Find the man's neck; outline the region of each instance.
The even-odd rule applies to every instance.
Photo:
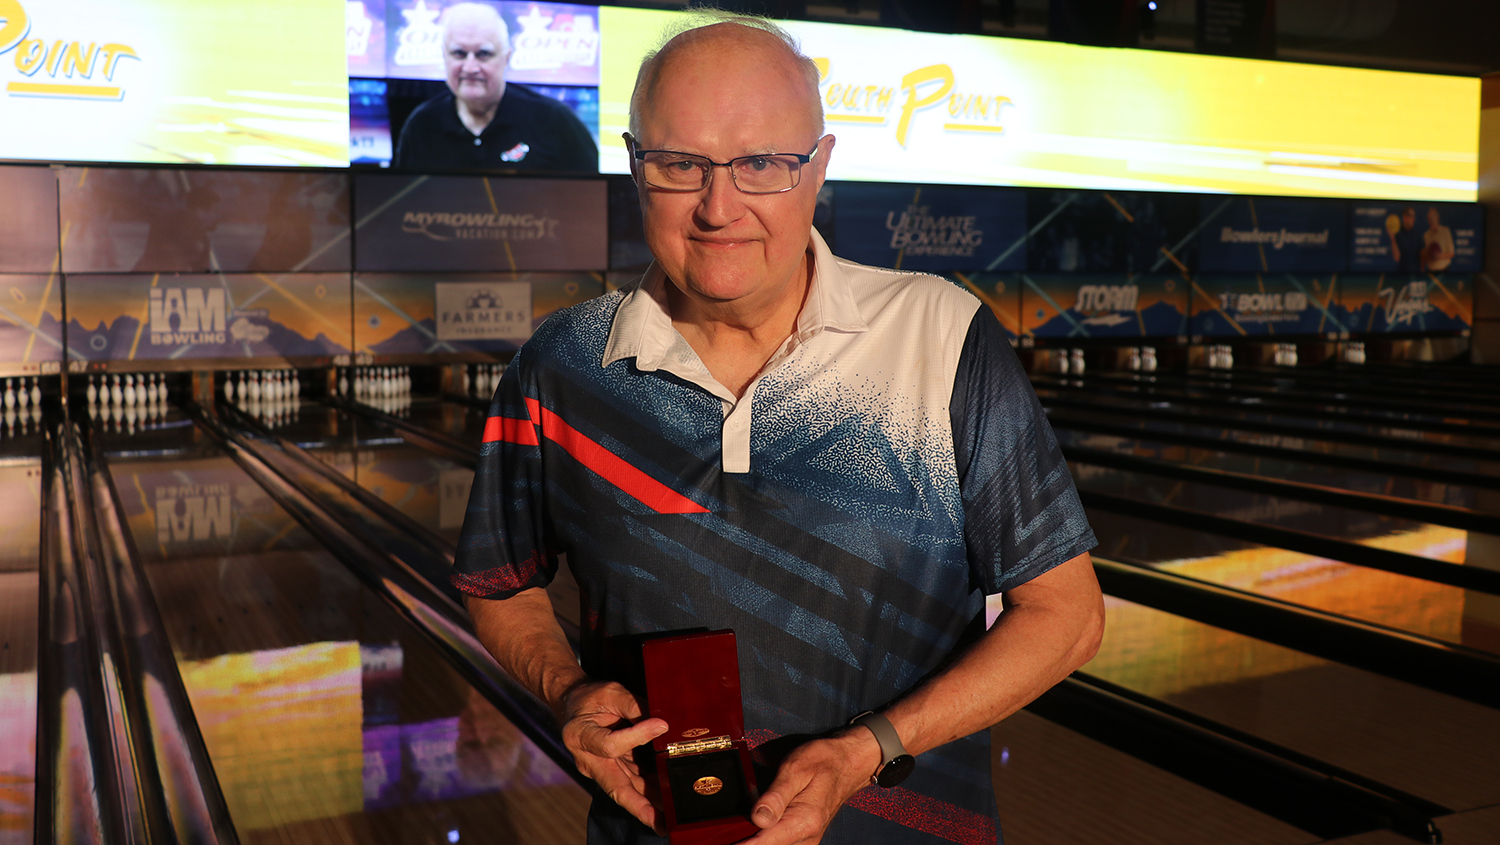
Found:
[[[667,303],[673,324],[718,381],[737,396],[741,396],[776,351],[792,333],[809,292],[813,267],[813,257],[810,251],[789,283],[766,301],[713,302],[695,298],[685,293],[669,280],[666,284]]]
[[[462,99],[455,98],[458,116],[465,127],[475,135],[480,135],[494,118],[498,110],[500,99],[483,111],[476,110]],[[500,98],[503,99],[506,87],[502,84],[500,88]]]

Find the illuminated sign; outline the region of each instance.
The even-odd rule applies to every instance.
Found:
[[[1366,197],[1473,201],[1477,195],[1478,79],[1150,51],[1086,47],[1045,41],[920,33],[884,28],[800,22],[784,22],[818,66],[827,130],[839,137],[828,174],[830,179],[952,184],[1052,186],[1115,190]],[[603,37],[600,84],[601,171],[628,172],[621,133],[627,130],[629,98],[641,57],[682,13],[605,7],[598,11]]]
[[[0,158],[14,159],[341,166],[347,164],[348,96],[338,3],[295,0],[136,0],[126,3],[103,0],[0,0]]]

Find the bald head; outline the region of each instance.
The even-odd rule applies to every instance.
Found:
[[[817,135],[821,135],[823,127],[822,103],[818,93],[819,71],[790,35],[770,21],[758,17],[713,15],[704,24],[701,14],[684,30],[671,37],[658,49],[644,57],[631,99],[630,126],[632,135],[640,138],[663,87],[663,80],[675,74],[694,74],[710,63],[715,70],[705,82],[722,81],[733,84],[750,82],[784,89],[787,98],[786,107],[789,116],[803,115]]]
[[[442,18],[443,39],[446,45],[456,35],[463,37],[475,37],[491,40],[502,47],[503,52],[508,53],[510,49],[507,25],[495,7],[486,4],[470,2],[453,5],[444,11]]]

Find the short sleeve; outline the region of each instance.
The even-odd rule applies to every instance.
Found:
[[[527,394],[524,376],[524,349],[506,370],[490,406],[478,462],[456,552],[452,584],[464,594],[500,600],[532,587],[546,587],[555,575],[557,562],[546,512],[544,478],[538,426],[530,409],[537,407],[537,396]]]
[[[961,490],[968,557],[976,579],[988,595],[1011,589],[1097,545],[1060,449],[1029,380],[989,308],[980,307],[973,318],[960,355],[950,408],[955,454]]]

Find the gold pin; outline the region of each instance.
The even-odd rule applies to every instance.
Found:
[[[712,776],[706,776],[696,780],[693,784],[693,790],[698,794],[706,796],[718,793],[723,787],[723,783],[719,778]]]

